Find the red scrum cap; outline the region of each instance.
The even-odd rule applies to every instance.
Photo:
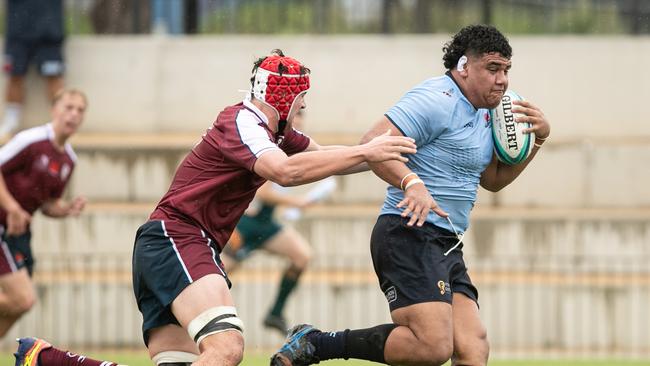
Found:
[[[310,88],[309,69],[305,68],[300,62],[290,57],[285,56],[281,53],[275,53],[265,58],[258,67],[254,70],[252,90],[254,97],[270,106],[277,112],[280,121],[286,121],[291,112],[294,107],[294,103],[297,97],[306,92]]]

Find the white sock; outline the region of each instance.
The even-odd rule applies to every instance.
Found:
[[[16,130],[20,122],[22,115],[22,105],[17,103],[12,103],[10,102],[6,104],[4,117],[2,125],[0,127],[0,135],[10,134]]]

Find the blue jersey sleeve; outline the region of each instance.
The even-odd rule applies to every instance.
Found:
[[[447,127],[449,123],[449,113],[448,109],[441,105],[439,97],[437,98],[433,91],[427,90],[422,86],[418,86],[408,92],[392,107],[385,114],[388,119],[401,131],[403,135],[414,138],[417,145],[425,144],[437,138]]]

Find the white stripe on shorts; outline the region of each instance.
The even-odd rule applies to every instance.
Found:
[[[1,244],[2,250],[5,256],[6,257],[11,270],[11,272],[16,272],[18,269],[15,262],[10,250],[6,242],[3,241]]]
[[[205,232],[201,229],[201,233],[203,237],[207,239],[207,244],[210,249],[211,249],[212,253],[212,258],[216,266],[220,271],[225,278],[226,276],[226,275],[222,268],[219,265],[216,259],[217,255],[214,249],[210,244],[211,244],[211,240],[210,238],[206,236]]]
[[[173,239],[168,234],[166,230],[165,224],[163,220],[160,220],[161,224],[164,234],[170,241],[179,261],[180,262],[189,282],[193,284],[193,280],[181,256]]]

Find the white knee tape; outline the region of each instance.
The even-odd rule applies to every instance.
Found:
[[[198,355],[193,353],[186,352],[180,351],[165,351],[157,354],[151,359],[155,365],[159,365],[163,363],[192,363],[198,359]]]
[[[237,317],[237,313],[235,307],[229,306],[220,306],[206,310],[190,322],[188,326],[188,332],[191,338],[198,344],[207,336],[218,333],[228,331],[236,331],[243,333],[244,327],[243,322]]]

